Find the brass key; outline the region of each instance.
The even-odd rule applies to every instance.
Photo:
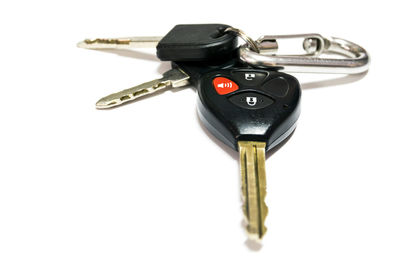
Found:
[[[255,240],[261,240],[267,229],[264,224],[265,219],[268,213],[268,209],[265,203],[266,191],[265,153],[266,143],[261,142],[243,141],[239,141],[238,144],[240,156],[240,166],[242,186],[243,210],[247,224],[246,228],[249,238]]]

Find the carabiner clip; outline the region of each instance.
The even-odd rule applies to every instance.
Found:
[[[258,45],[258,52],[253,51],[248,45],[241,46],[239,50],[241,61],[254,66],[268,68],[272,67],[282,69],[288,72],[334,73],[349,74],[361,73],[367,71],[369,66],[370,60],[367,51],[359,45],[343,39],[334,37],[326,38],[318,34],[299,34],[295,35],[285,35],[263,36],[254,42]],[[278,49],[278,45],[277,41],[280,39],[291,39],[294,38],[303,38],[303,48],[306,52],[305,54],[293,55],[280,55],[275,53]],[[320,57],[324,54],[335,54],[345,58]]]

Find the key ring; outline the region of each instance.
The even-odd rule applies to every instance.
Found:
[[[256,53],[260,53],[259,47],[257,43],[251,38],[241,30],[233,27],[227,27],[224,32],[232,32],[241,38],[246,42],[246,47],[248,47],[253,51]]]
[[[334,37],[326,38],[318,34],[298,34],[296,35],[286,35],[262,36],[254,42],[259,49],[252,51],[248,46],[244,45],[240,47],[239,52],[241,61],[245,62],[251,65],[266,68],[271,67],[280,68],[289,72],[333,73],[352,74],[361,73],[367,71],[370,63],[370,58],[366,50],[359,45],[343,39]],[[293,38],[303,38],[303,49],[308,53],[300,55],[279,55],[273,53],[278,49],[277,39],[291,39]],[[345,58],[325,58],[319,57],[324,54],[335,54]],[[239,35],[243,38],[242,34]]]

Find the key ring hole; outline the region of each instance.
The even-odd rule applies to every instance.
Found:
[[[226,28],[221,27],[217,29],[217,31],[211,34],[210,37],[214,39],[217,39],[226,35],[228,33],[224,30],[226,30]]]
[[[260,52],[259,48],[256,42],[242,31],[242,30],[236,28],[230,27],[229,27],[225,29],[225,32],[232,32],[245,41],[247,45],[250,49],[251,50],[257,53],[261,53]]]

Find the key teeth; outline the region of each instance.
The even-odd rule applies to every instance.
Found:
[[[94,49],[99,49],[116,48],[120,46],[125,46],[123,47],[129,46],[131,42],[130,39],[126,38],[98,38],[94,39],[85,39],[84,41],[77,43],[77,47],[81,48]]]
[[[143,83],[134,87],[129,88],[116,93],[114,93],[100,99],[96,104],[96,108],[101,109],[105,109],[115,107],[137,99],[142,97],[167,88],[172,87],[178,87],[183,86],[189,83],[189,76],[181,70],[177,68],[174,68],[164,73],[162,78]]]
[[[267,232],[267,228],[265,225],[265,221],[268,214],[268,208],[266,204],[265,203],[265,193],[264,195],[264,199],[261,199],[261,210],[262,214],[260,216],[260,222],[261,226],[254,226],[250,225],[249,220],[250,222],[249,214],[247,211],[247,207],[246,202],[244,199],[243,202],[244,203],[242,207],[246,225],[245,227],[249,238],[251,240],[260,242],[266,233]]]
[[[115,45],[128,45],[130,44],[130,40],[129,39],[119,38],[99,38],[95,39],[85,39],[83,42],[88,45],[97,44],[105,44],[110,45],[108,44]]]
[[[265,150],[266,144],[261,142],[242,141],[238,142],[240,154],[240,159],[242,182],[242,186],[243,210],[246,222],[247,222],[246,229],[250,240],[261,240],[267,230],[265,226],[265,220],[268,213],[268,209],[265,202],[266,194],[265,156]]]

